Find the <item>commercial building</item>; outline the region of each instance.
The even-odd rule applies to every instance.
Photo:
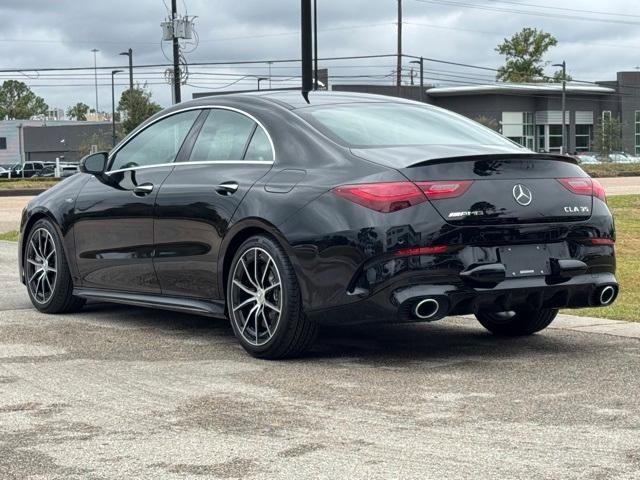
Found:
[[[425,102],[456,112],[476,120],[480,118],[495,122],[502,134],[533,150],[544,152],[560,152],[562,145],[562,85],[541,83],[525,84],[496,83],[484,85],[463,85],[438,87],[428,86],[423,97]],[[616,81],[605,81],[590,83],[568,83],[566,90],[567,151],[572,153],[586,152],[593,149],[595,126],[600,124],[602,118],[617,118],[622,124],[622,145],[625,152],[634,155],[640,155],[640,71],[617,72]],[[334,85],[332,90],[361,92],[397,96],[396,86],[364,85]],[[406,86],[401,89],[400,96],[416,100],[420,99],[420,87]]]
[[[38,161],[53,162],[57,158],[69,162],[77,162],[86,148],[92,146],[111,145],[111,123],[101,122],[54,122],[35,120],[10,120],[8,121],[0,121],[0,165],[11,165],[28,161]]]

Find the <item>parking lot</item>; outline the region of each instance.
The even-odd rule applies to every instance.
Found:
[[[432,324],[324,330],[311,355],[296,361],[272,362],[251,359],[239,348],[226,321],[151,310],[93,304],[77,315],[45,316],[33,310],[17,277],[15,244],[0,241],[0,479],[183,478],[472,478],[637,478],[640,467],[640,338],[640,324],[562,317],[553,328],[531,338],[508,340],[491,337],[470,318],[452,318]]]

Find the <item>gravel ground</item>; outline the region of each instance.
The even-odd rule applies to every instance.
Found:
[[[26,205],[33,197],[24,196],[12,197],[4,197],[0,196],[0,233],[2,233],[13,230],[19,230],[21,212]]]
[[[507,340],[492,337],[468,318],[451,318],[432,324],[341,329],[323,332],[314,350],[304,359],[280,362],[258,361],[247,356],[235,342],[228,322],[187,315],[107,305],[91,305],[78,315],[45,316],[32,309],[17,279],[15,244],[0,242],[0,479],[198,479],[203,478],[290,479],[401,479],[638,479],[640,470],[640,341],[637,329],[631,338],[576,330],[592,328],[606,331],[606,321],[591,320],[595,327],[585,327],[583,320],[564,316],[556,328],[526,339]],[[628,333],[631,324],[615,323]]]

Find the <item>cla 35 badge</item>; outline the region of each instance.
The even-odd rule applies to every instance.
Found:
[[[522,206],[527,206],[531,204],[533,199],[532,192],[525,186],[521,184],[518,184],[513,187],[513,196],[516,202]]]
[[[564,208],[564,212],[567,213],[589,213],[590,211],[589,207],[583,206],[565,206]]]

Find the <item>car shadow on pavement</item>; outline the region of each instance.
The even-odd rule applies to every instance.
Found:
[[[502,338],[491,335],[472,319],[453,317],[432,323],[363,325],[347,327],[321,327],[316,343],[311,351],[296,361],[315,361],[321,359],[346,359],[366,361],[399,362],[454,358],[459,361],[490,357],[504,359],[526,357],[530,362],[537,356],[563,354],[579,355],[581,350],[591,350],[597,346],[602,347],[602,341],[593,336],[583,334],[580,341],[573,341],[570,334],[557,330],[548,330],[532,336],[517,338]],[[90,304],[85,307],[79,318],[88,314],[95,321],[120,327],[149,329],[176,339],[187,336],[205,341],[210,340],[219,348],[231,348],[237,353],[238,345],[230,325],[227,320],[174,312],[106,304]]]

